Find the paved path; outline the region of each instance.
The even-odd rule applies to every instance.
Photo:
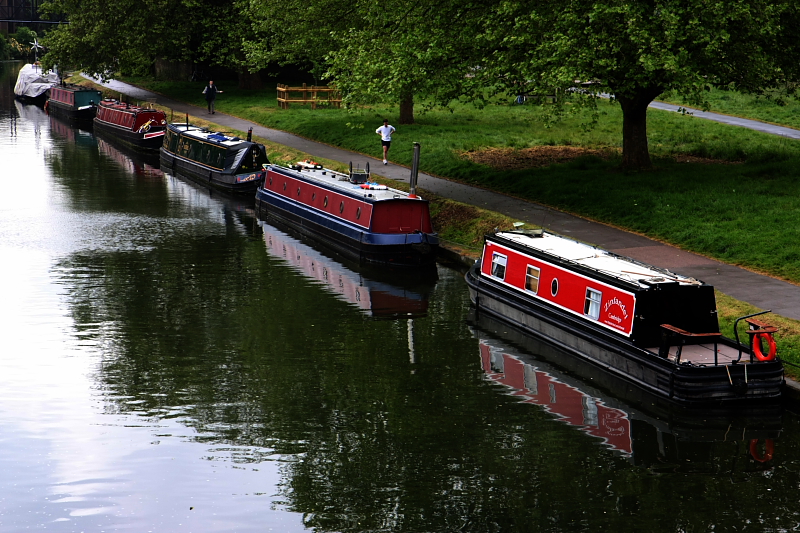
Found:
[[[800,320],[800,287],[713,260],[634,234],[523,200],[420,173],[419,186],[436,194],[502,213],[527,223],[544,226],[552,231],[576,238],[626,256],[697,278],[712,284],[721,291],[735,298],[784,316]],[[213,117],[214,123],[244,132],[252,126],[254,134],[265,139],[300,150],[312,156],[342,162],[362,163],[369,161],[374,173],[396,180],[409,181],[410,172],[408,168],[391,164],[384,167],[379,159],[312,141],[284,132],[268,128],[218,112]],[[180,113],[206,117],[207,109],[176,101],[117,81],[111,81],[104,84],[108,88],[122,92],[140,100],[155,99],[158,104],[171,108]],[[754,121],[697,111],[695,116],[800,139],[799,131]],[[654,103],[652,107],[677,111],[677,106]]]

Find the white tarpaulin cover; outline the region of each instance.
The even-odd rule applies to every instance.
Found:
[[[50,88],[59,83],[58,74],[53,71],[49,71],[43,72],[40,67],[30,64],[25,64],[20,71],[14,91],[17,96],[26,96],[32,98],[38,97]]]

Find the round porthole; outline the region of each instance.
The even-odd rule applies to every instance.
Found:
[[[557,278],[552,279],[551,288],[551,294],[554,298],[557,294],[559,289],[559,283]]]
[[[344,209],[344,203],[343,200],[340,204],[339,212],[342,213],[343,213]]]
[[[360,219],[361,213],[361,209],[362,208],[358,207],[356,213],[356,218],[359,219]]]
[[[297,194],[299,197],[301,193],[301,189],[299,186],[297,189]]]
[[[283,190],[285,191],[287,187],[287,185],[285,181],[283,185]]]
[[[273,177],[270,177],[269,181],[269,185],[271,186],[273,182]]]
[[[312,195],[311,200],[314,201],[316,196],[316,193],[312,193]]]
[[[329,197],[325,196],[323,204],[324,207],[327,207],[328,205],[328,198]]]

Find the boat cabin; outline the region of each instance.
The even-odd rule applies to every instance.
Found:
[[[163,128],[166,124],[166,114],[162,111],[132,105],[114,100],[110,100],[106,99],[101,101],[97,111],[96,120],[118,126],[135,133],[145,133],[151,129],[157,127]]]
[[[51,101],[57,102],[78,109],[82,109],[95,106],[102,100],[102,93],[97,90],[75,85],[60,85],[50,89],[49,97]]]
[[[545,303],[584,321],[629,339],[636,346],[644,348],[659,346],[665,331],[663,324],[671,325],[677,330],[702,333],[719,331],[714,290],[710,285],[585,244],[546,232],[504,232],[487,237],[481,269],[483,274],[533,300]]]
[[[163,149],[173,154],[187,159],[225,174],[235,174],[261,171],[263,165],[269,163],[265,147],[260,144],[244,140],[234,136],[228,136],[191,125],[175,124],[170,124],[166,131]]]

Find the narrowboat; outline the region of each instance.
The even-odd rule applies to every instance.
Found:
[[[23,103],[30,104],[43,105],[47,100],[51,88],[59,83],[59,75],[54,71],[43,71],[41,67],[37,64],[25,64],[19,72],[14,89],[15,97]]]
[[[367,267],[344,260],[338,260],[307,244],[292,234],[291,230],[283,231],[272,225],[262,221],[261,226],[268,253],[340,299],[352,305],[368,316],[376,318],[398,318],[405,319],[423,317],[427,315],[429,295],[436,281],[435,269],[426,277],[404,276],[402,271],[387,273],[381,270],[371,270]]]
[[[156,151],[161,147],[167,123],[165,112],[130,104],[111,99],[104,99],[99,102],[93,122],[96,131],[103,135],[107,135],[114,138],[119,142],[135,149],[147,151],[151,150]]]
[[[61,84],[51,88],[49,94],[45,107],[49,114],[65,118],[75,122],[86,122],[90,121],[95,117],[97,106],[102,99],[102,93],[96,89],[70,84]]]
[[[707,471],[708,466],[730,463],[728,454],[745,452],[749,457],[747,468],[767,467],[774,458],[775,442],[781,436],[783,409],[780,402],[714,410],[686,408],[645,393],[593,365],[585,373],[580,371],[580,360],[552,345],[514,329],[492,318],[471,313],[470,327],[477,340],[481,369],[486,380],[517,401],[548,413],[556,421],[567,425],[595,440],[598,445],[613,451],[637,465],[665,472]]]
[[[186,123],[168,124],[164,142],[160,150],[160,159],[162,169],[227,193],[246,193],[252,195],[263,181],[265,173],[263,166],[269,162],[264,145],[236,137],[228,136]]]
[[[778,329],[754,317],[761,313],[738,318],[734,326],[735,340],[720,334],[713,285],[628,258],[543,230],[521,230],[494,233],[486,236],[482,256],[465,275],[471,300],[477,311],[500,319],[534,336],[542,338],[650,392],[687,405],[754,402],[779,399],[784,385],[783,365],[778,356],[773,335]],[[750,325],[741,341],[738,327],[741,320]]]
[[[368,164],[364,169],[350,167],[349,173],[340,173],[308,163],[287,167],[267,164],[265,181],[256,193],[256,207],[259,217],[286,225],[338,253],[363,264],[390,265],[406,268],[422,268],[434,264],[439,244],[438,235],[432,231],[428,201],[416,196],[416,182],[419,148],[415,142],[415,164],[412,170],[410,193],[368,181],[370,176]]]

